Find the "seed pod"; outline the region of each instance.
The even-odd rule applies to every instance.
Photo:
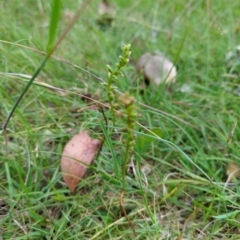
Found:
[[[159,52],[155,52],[157,53],[146,53],[141,56],[138,61],[136,65],[136,67],[137,71],[144,74],[145,80],[147,83],[151,83],[157,85],[158,85],[162,83],[174,83],[176,80],[177,70],[173,63],[170,60],[163,56],[163,54]]]
[[[93,161],[95,156],[100,149],[103,143],[102,141],[96,139],[92,139],[89,135],[88,131],[83,131],[78,134],[74,135],[65,146],[62,154],[61,161],[61,169],[63,173],[63,178],[68,187],[73,194],[76,187],[79,182],[83,177],[87,171],[88,167]]]

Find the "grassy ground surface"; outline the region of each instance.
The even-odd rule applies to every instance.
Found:
[[[96,22],[98,1],[93,1],[88,7],[54,54],[58,58],[51,58],[37,79],[38,84],[33,84],[8,125],[9,155],[5,155],[4,136],[0,135],[0,239],[181,239],[240,239],[239,191],[239,179],[228,179],[227,169],[233,165],[236,169],[239,164],[239,78],[237,70],[238,59],[233,60],[228,66],[225,60],[225,54],[239,44],[239,18],[240,2],[235,0],[221,1],[164,1],[144,1],[122,0],[113,2],[117,11],[112,27],[101,29]],[[132,61],[124,70],[125,76],[118,79],[117,87],[120,92],[128,92],[135,98],[138,109],[138,122],[145,127],[135,124],[136,144],[127,174],[127,184],[124,200],[125,208],[136,232],[136,237],[120,207],[121,178],[114,168],[116,162],[121,164],[125,150],[122,139],[123,135],[121,130],[125,125],[123,119],[118,118],[115,132],[108,128],[108,134],[111,144],[105,143],[99,156],[85,177],[78,185],[76,195],[71,195],[63,181],[59,167],[61,154],[65,143],[80,130],[89,129],[94,137],[100,137],[102,133],[100,121],[104,124],[103,115],[95,108],[95,101],[86,101],[81,95],[87,94],[97,101],[107,104],[108,100],[106,91],[101,82],[80,68],[85,69],[107,81],[107,64],[114,67],[121,52],[121,46],[128,43],[132,45]],[[23,75],[6,77],[6,73],[25,74],[31,76],[39,65],[44,56],[38,51],[46,49],[50,8],[48,1],[0,1],[0,122],[4,123],[14,104],[28,81]],[[178,67],[177,82],[168,89],[162,86],[157,89],[149,88],[139,95],[137,80],[141,79],[135,71],[133,64],[143,52],[156,50],[164,52]],[[59,34],[63,31],[71,16],[80,6],[81,1],[63,1],[63,9],[59,30]],[[151,138],[145,128],[157,130],[158,134],[162,139]],[[111,113],[105,109],[110,124]],[[66,90],[58,91],[54,87]]]

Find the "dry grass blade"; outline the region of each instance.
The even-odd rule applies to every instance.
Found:
[[[54,55],[49,56],[54,59],[63,63],[65,63],[75,68],[79,69],[95,78],[96,79],[102,82],[103,82],[103,79],[96,75],[86,69],[75,64],[71,62],[61,58]],[[3,43],[12,45],[27,49],[32,51],[38,53],[45,55],[46,55],[46,52],[30,47],[24,45],[3,40],[0,39],[0,42]]]

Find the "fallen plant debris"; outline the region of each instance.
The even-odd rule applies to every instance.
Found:
[[[150,53],[148,52],[144,54],[138,59],[136,66],[136,68],[139,73],[143,73],[145,80],[145,81],[147,85],[151,84],[158,85],[162,83],[172,83],[176,82],[177,70],[173,63],[168,59],[161,53],[160,52]]]
[[[93,162],[95,156],[101,148],[103,141],[96,139],[92,139],[89,135],[89,131],[83,131],[73,136],[68,142],[65,146],[62,154],[61,161],[61,169],[63,173],[63,178],[68,187],[73,194],[76,187],[85,174],[87,170],[89,165]]]
[[[0,199],[0,219],[4,217],[5,217],[9,210],[9,206],[7,202],[3,199]]]
[[[228,162],[226,169],[226,173],[228,177],[227,182],[228,183],[233,181],[233,179],[235,179],[239,177],[239,168],[237,164],[233,162],[229,163]]]
[[[97,22],[101,28],[106,29],[104,28],[109,27],[111,26],[114,19],[116,15],[116,12],[115,7],[106,0],[103,0],[99,3],[98,8],[98,12],[99,18],[98,16]]]

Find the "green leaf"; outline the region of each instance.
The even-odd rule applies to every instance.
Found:
[[[155,136],[156,135],[161,138],[163,137],[163,133],[162,129],[158,128],[152,128],[151,131],[153,134],[151,135]]]
[[[159,141],[157,140],[155,135],[156,135],[161,138],[163,137],[163,131],[159,128],[153,128],[150,130],[151,132],[152,133],[148,132],[148,134],[141,137],[143,142],[145,143],[149,143]]]
[[[50,21],[49,34],[48,42],[47,47],[47,53],[48,55],[51,51],[54,45],[55,40],[56,38],[58,25],[60,17],[61,9],[61,0],[52,0],[51,7]]]
[[[153,143],[158,141],[158,139],[156,139],[156,135],[161,138],[163,137],[163,131],[159,128],[152,128],[151,131],[153,133],[148,132],[147,134],[141,135],[137,137],[137,143],[140,148],[143,152],[147,150],[149,146],[150,143]]]
[[[228,218],[233,217],[237,214],[240,213],[240,210],[235,210],[237,211],[234,211],[220,215],[216,216],[212,216],[216,219],[219,219],[220,220]]]

